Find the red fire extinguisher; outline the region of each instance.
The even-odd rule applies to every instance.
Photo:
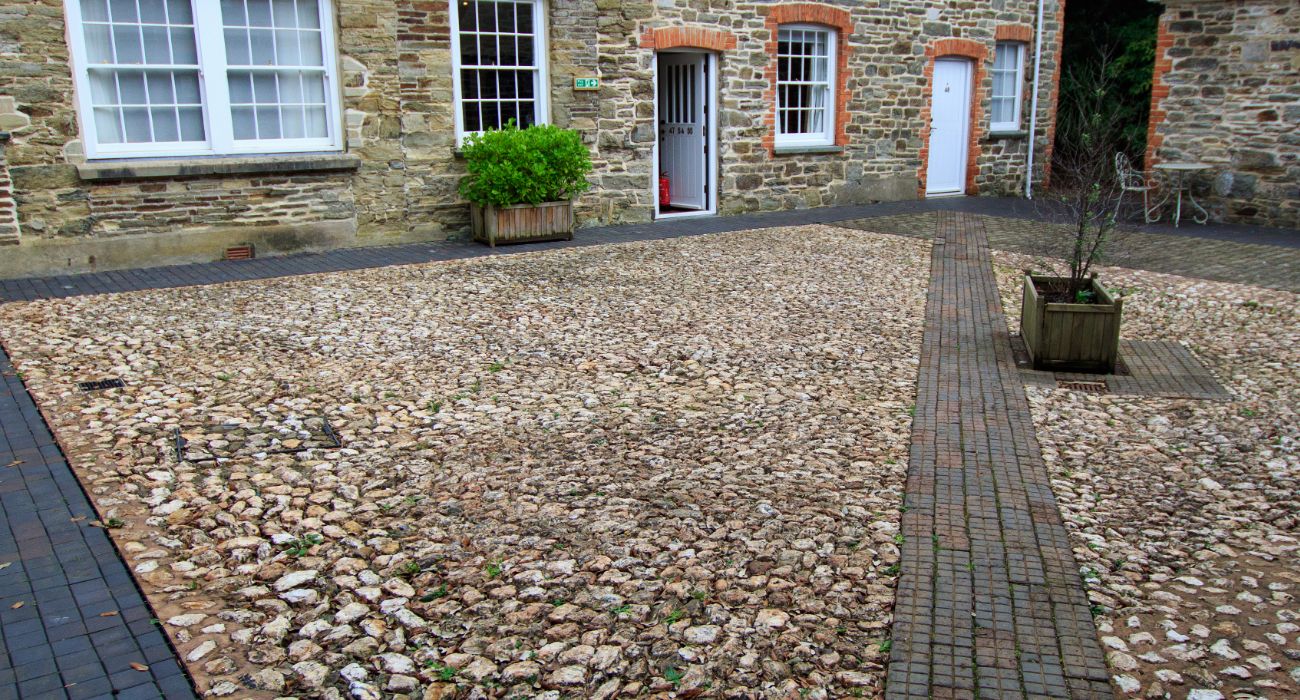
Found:
[[[659,180],[659,203],[661,207],[667,207],[671,205],[670,190],[670,180],[666,173],[661,173]]]

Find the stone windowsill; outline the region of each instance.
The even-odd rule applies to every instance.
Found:
[[[80,179],[90,181],[248,174],[280,174],[340,170],[357,170],[361,164],[360,156],[348,153],[329,153],[227,157],[211,157],[148,159],[126,159],[87,161],[76,166]]]
[[[773,150],[774,155],[822,154],[829,154],[844,153],[844,146],[832,145],[800,145],[798,146],[775,146]]]
[[[992,131],[987,134],[986,140],[990,141],[994,140],[1013,139],[1022,139],[1028,136],[1027,130],[1014,130],[1012,131]]]

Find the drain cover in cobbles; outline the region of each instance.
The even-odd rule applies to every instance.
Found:
[[[124,388],[124,382],[118,378],[111,378],[103,380],[80,382],[77,385],[80,390],[84,392],[91,392],[114,388]]]
[[[1109,390],[1105,381],[1064,381],[1058,380],[1058,388],[1097,394],[1103,394]]]

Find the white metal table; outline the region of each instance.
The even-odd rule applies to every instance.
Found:
[[[1196,174],[1211,169],[1209,164],[1190,162],[1167,162],[1154,165],[1154,169],[1165,173],[1173,186],[1165,194],[1161,201],[1151,207],[1147,214],[1155,213],[1155,220],[1159,219],[1159,210],[1168,202],[1171,197],[1175,197],[1175,206],[1172,219],[1175,227],[1179,227],[1184,193],[1192,207],[1192,220],[1203,225],[1208,222],[1208,213],[1195,199],[1191,188]]]

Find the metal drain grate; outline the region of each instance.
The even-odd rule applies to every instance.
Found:
[[[115,388],[124,388],[124,382],[120,379],[114,378],[95,381],[79,382],[77,385],[80,390],[84,392],[91,392]]]
[[[1058,380],[1057,384],[1058,388],[1096,394],[1104,394],[1108,392],[1108,388],[1105,381],[1068,381]]]
[[[249,260],[255,258],[255,248],[250,244],[228,247],[224,250],[223,259],[228,261],[241,260]]]

